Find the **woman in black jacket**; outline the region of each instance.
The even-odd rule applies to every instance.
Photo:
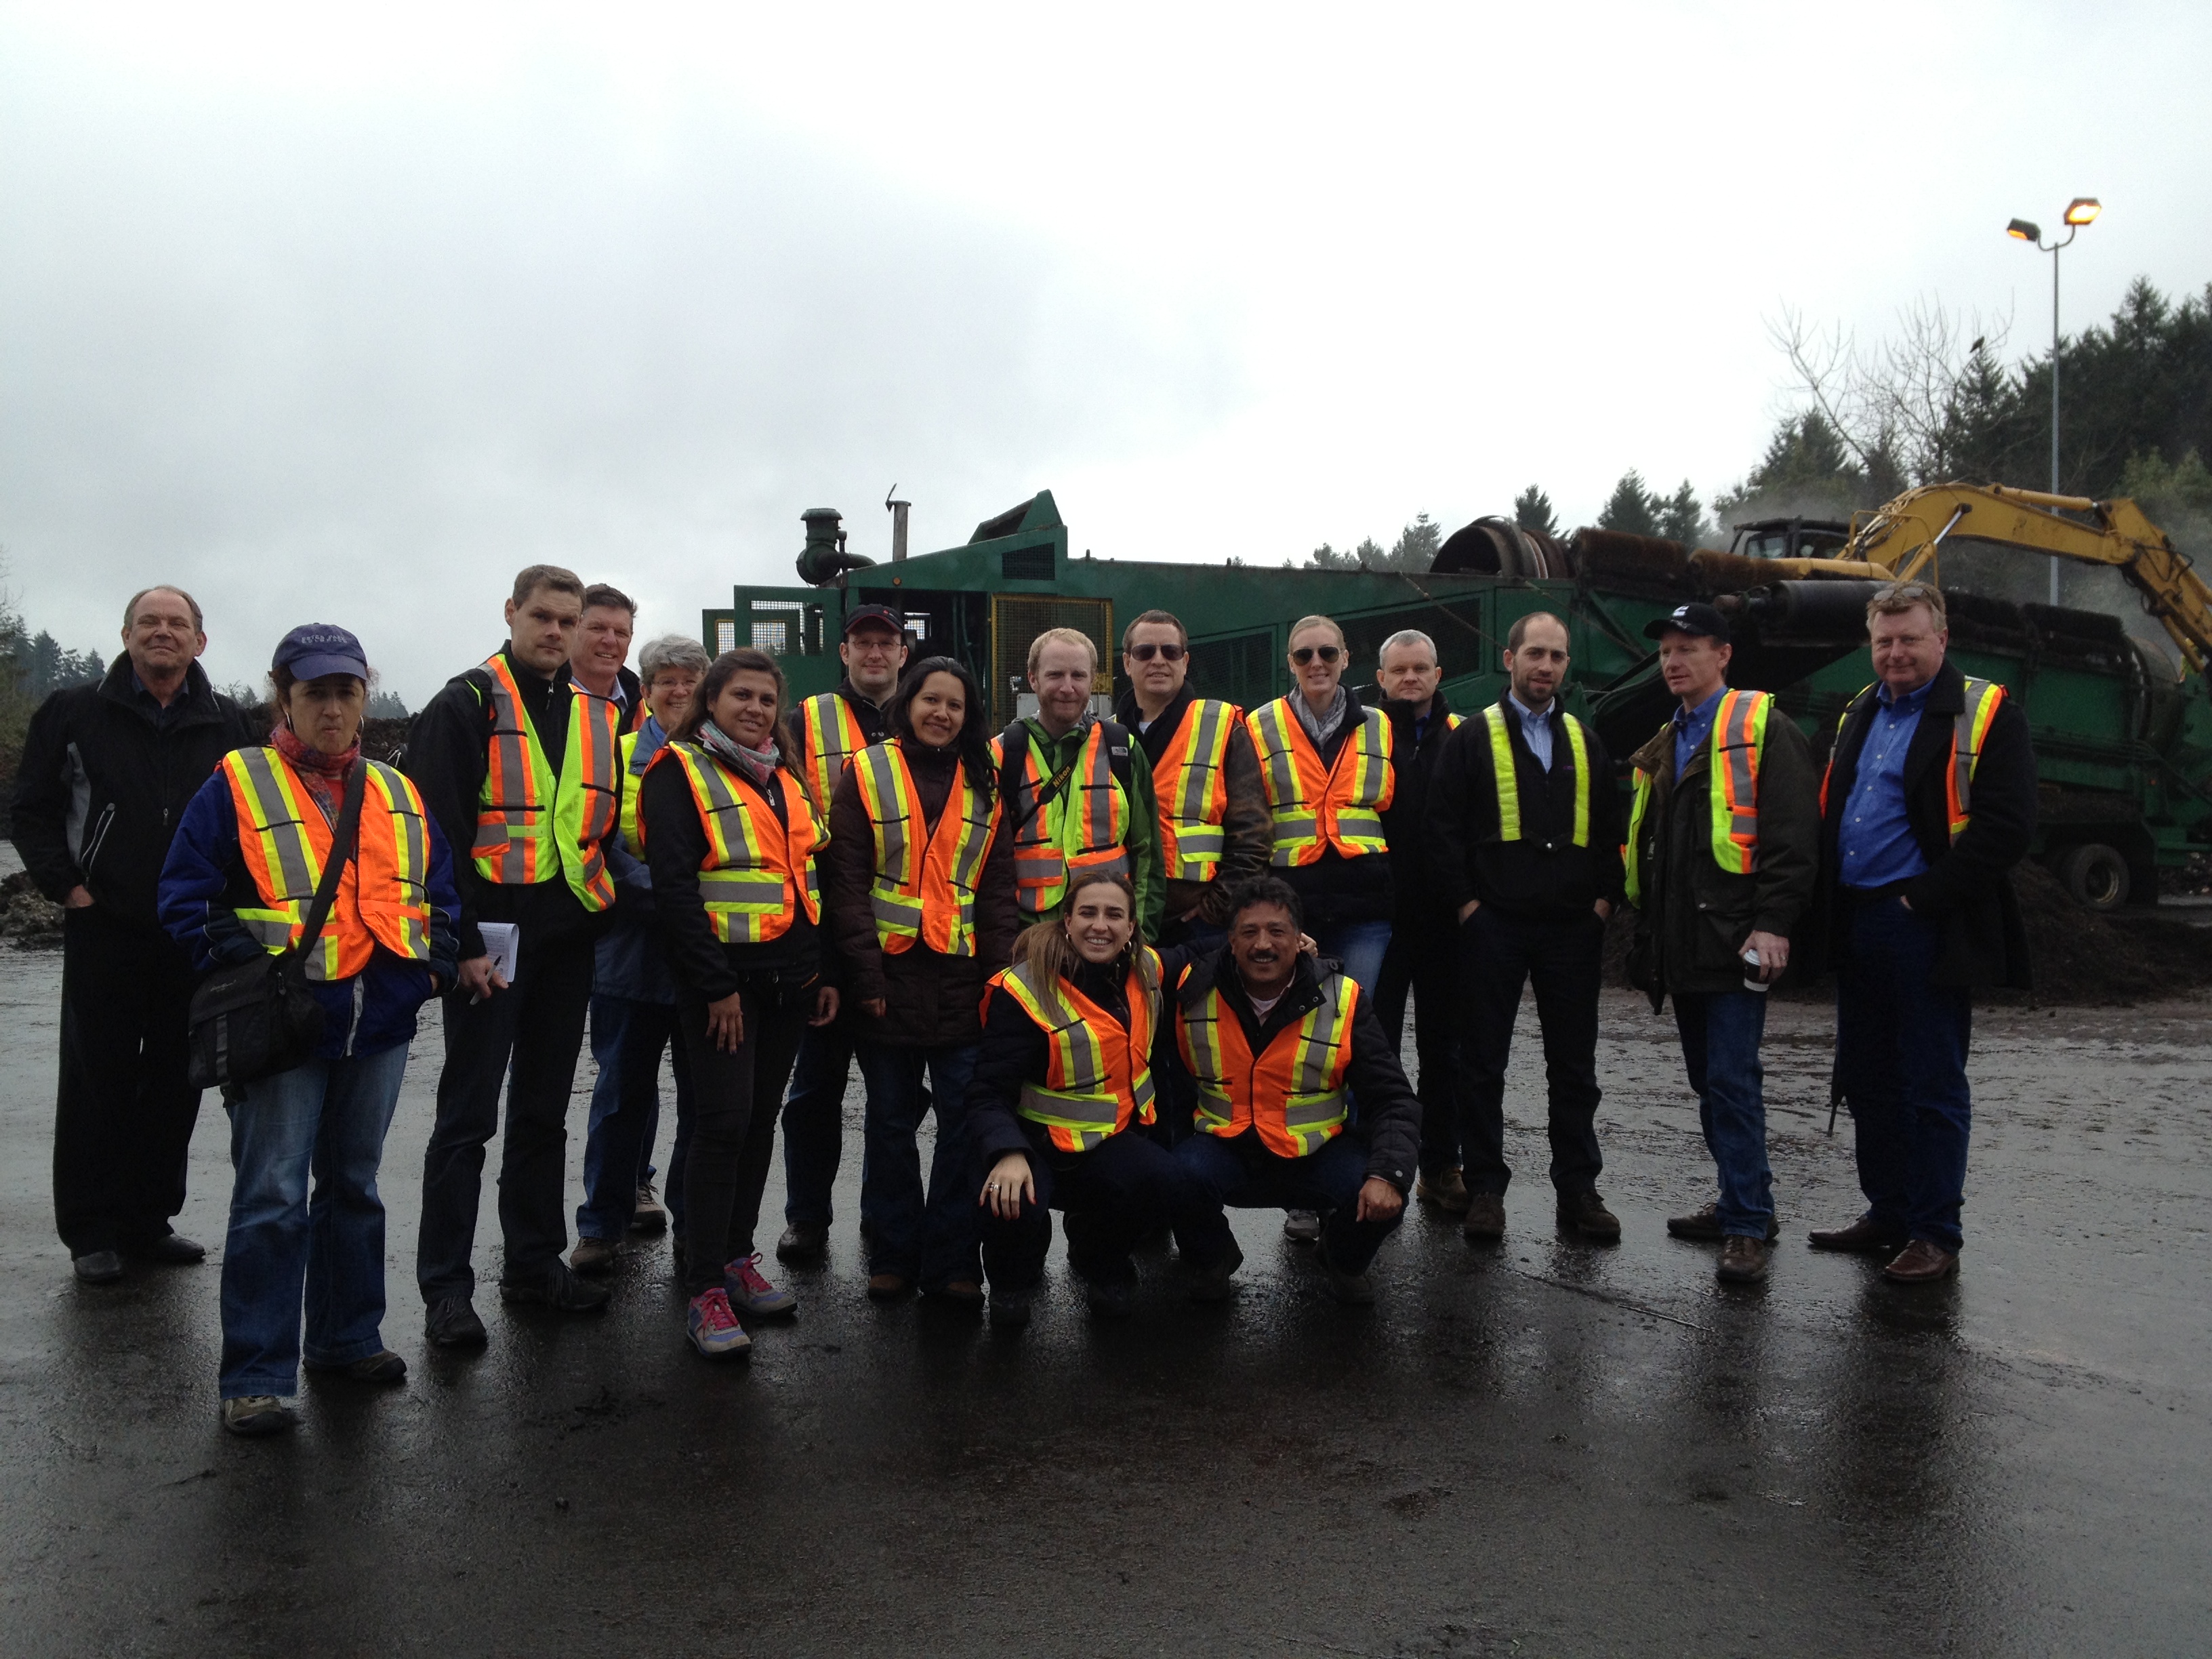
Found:
[[[765,1279],[752,1239],[773,1149],[775,1115],[805,1027],[835,1018],[840,994],[823,975],[817,855],[823,836],[818,813],[782,726],[786,682],[772,656],[743,647],[718,657],[641,787],[637,830],[652,872],[658,926],[678,988],[679,1028],[693,1073],[696,1111],[687,1154],[680,1266],[688,1297],[687,1336],[701,1354],[713,1358],[743,1352],[750,1344],[738,1315],[766,1317],[795,1311],[795,1297]]]
[[[1010,836],[1000,823],[984,701],[973,676],[953,659],[934,656],[913,664],[885,713],[890,738],[856,754],[838,784],[831,809],[832,839],[825,864],[830,926],[842,964],[867,1099],[862,1210],[871,1243],[869,1295],[892,1300],[915,1289],[964,1305],[981,1304],[982,1291],[965,1126],[965,1099],[981,1031],[977,1006],[989,975],[1006,963],[1018,925]],[[915,1139],[923,1114],[936,1112],[936,1144],[926,1198]]]

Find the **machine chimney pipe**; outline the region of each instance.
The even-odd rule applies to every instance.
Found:
[[[895,498],[896,483],[884,503],[892,516],[892,562],[902,562],[908,557],[909,501]]]

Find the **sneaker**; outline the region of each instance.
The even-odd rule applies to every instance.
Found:
[[[641,1233],[658,1233],[666,1230],[669,1221],[668,1212],[658,1200],[653,1182],[644,1182],[637,1187],[634,1214],[629,1224],[630,1231]]]
[[[569,1256],[568,1266],[574,1273],[595,1276],[610,1273],[616,1265],[618,1253],[618,1242],[611,1238],[581,1237]]]
[[[1295,1244],[1311,1244],[1316,1243],[1321,1236],[1322,1222],[1318,1212],[1311,1210],[1293,1209],[1286,1211],[1283,1231],[1285,1237]]]
[[[778,1259],[788,1263],[803,1263],[818,1261],[827,1253],[828,1227],[808,1223],[793,1222],[788,1224],[778,1240],[774,1250]]]
[[[726,1291],[720,1286],[712,1288],[690,1299],[686,1316],[687,1338],[702,1357],[716,1358],[744,1353],[750,1346],[750,1340],[732,1310]]]
[[[434,1346],[450,1348],[484,1346],[488,1341],[487,1331],[466,1296],[441,1298],[429,1304],[426,1322],[426,1338]]]
[[[1709,1203],[1698,1211],[1669,1218],[1666,1224],[1669,1236],[1692,1242],[1718,1243],[1724,1237],[1717,1212],[1717,1204]],[[1770,1218],[1766,1237],[1770,1243],[1779,1239],[1778,1222]]]
[[[602,1310],[611,1296],[607,1287],[580,1279],[556,1257],[535,1279],[501,1280],[499,1289],[503,1302],[540,1304],[566,1314]]]
[[[1210,1267],[1195,1269],[1187,1284],[1186,1295],[1190,1300],[1206,1303],[1220,1302],[1228,1298],[1233,1291],[1233,1276],[1242,1265],[1243,1259],[1240,1247],[1232,1239],[1226,1255],[1218,1262]]]
[[[760,1254],[757,1252],[726,1265],[724,1284],[729,1302],[744,1314],[757,1318],[773,1317],[794,1313],[798,1304],[793,1291],[773,1285],[759,1271]]]
[[[1017,1290],[993,1285],[989,1292],[988,1322],[995,1328],[1018,1329],[1024,1328],[1030,1322],[1034,1294],[1034,1286],[1025,1286]]]
[[[1419,1176],[1416,1189],[1418,1198],[1450,1213],[1465,1213],[1469,1208],[1471,1198],[1460,1168],[1452,1168]]]
[[[243,1437],[259,1437],[281,1432],[293,1426],[295,1419],[279,1397],[270,1395],[255,1395],[223,1400],[221,1407],[221,1422],[228,1431]]]

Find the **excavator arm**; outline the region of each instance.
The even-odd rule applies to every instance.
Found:
[[[2130,499],[2096,501],[1993,485],[1941,484],[1911,490],[1855,522],[1851,538],[1835,560],[1796,562],[1827,573],[1939,580],[1940,544],[1955,531],[1975,540],[2016,548],[2026,552],[2116,567],[2142,597],[2147,610],[2161,623],[2191,665],[2202,674],[2212,660],[2212,588]],[[2086,514],[2096,521],[2087,525],[2065,514]]]

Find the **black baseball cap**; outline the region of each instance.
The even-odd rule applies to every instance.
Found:
[[[904,619],[889,607],[877,605],[859,606],[847,615],[842,629],[842,636],[848,637],[856,627],[866,623],[874,623],[887,628],[896,635],[904,636]]]
[[[1670,631],[1697,636],[1709,636],[1725,642],[1729,636],[1727,621],[1715,607],[1700,602],[1692,602],[1678,606],[1667,616],[1648,623],[1643,631],[1645,638],[1656,641]]]
[[[364,650],[353,633],[334,625],[311,623],[295,628],[280,641],[272,659],[272,669],[289,669],[297,681],[310,681],[331,675],[346,674],[367,682],[369,677]]]

